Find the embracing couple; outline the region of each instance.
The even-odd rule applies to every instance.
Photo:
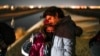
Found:
[[[76,41],[76,36],[80,36],[82,33],[83,32],[81,28],[75,24],[75,23],[71,18],[71,16],[67,15],[69,16],[65,16],[63,10],[60,8],[54,6],[50,6],[52,7],[47,8],[43,14],[43,18],[45,18],[44,23],[43,29],[41,29],[41,31],[37,34],[34,35],[34,40],[32,44],[29,52],[29,56],[75,56],[75,46],[76,42],[75,39]]]

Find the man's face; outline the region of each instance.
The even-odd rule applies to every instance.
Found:
[[[55,16],[47,15],[45,18],[48,22],[49,25],[53,25],[53,26],[57,24],[58,20],[58,16]]]

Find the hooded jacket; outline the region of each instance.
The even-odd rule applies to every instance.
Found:
[[[58,25],[57,23],[55,33],[53,45],[51,51],[51,56],[75,56],[75,37],[80,34],[77,33],[78,29],[74,22],[72,21],[70,16],[68,16],[63,18],[58,22]],[[77,32],[76,30],[77,28]],[[79,31],[80,31],[80,30],[79,29]]]

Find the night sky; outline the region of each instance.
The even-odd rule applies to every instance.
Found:
[[[100,0],[0,0],[0,5],[8,4],[11,5],[42,5],[46,6],[59,5],[64,5],[68,6],[73,5],[88,5],[86,6],[93,5],[97,5],[98,6],[99,5],[100,7]]]

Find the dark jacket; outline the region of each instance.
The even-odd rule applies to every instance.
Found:
[[[99,46],[100,44],[100,31],[91,39],[90,39],[89,43],[89,47],[94,46],[92,45],[98,43]]]
[[[70,16],[66,16],[65,18],[61,19],[61,20],[56,26],[56,33],[55,34],[59,36],[66,37],[70,38],[74,36],[78,36],[82,35],[83,31],[81,27],[77,26],[73,20],[72,20]]]

